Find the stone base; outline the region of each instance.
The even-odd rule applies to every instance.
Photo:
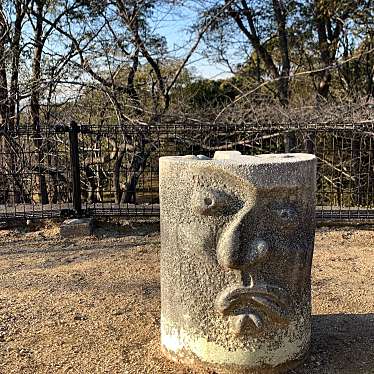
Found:
[[[308,354],[310,347],[310,329],[303,317],[298,321],[294,321],[280,329],[274,329],[271,335],[260,340],[260,335],[253,339],[246,335],[247,346],[243,347],[236,344],[229,346],[226,341],[230,338],[230,333],[222,334],[226,340],[212,340],[213,333],[201,334],[186,329],[177,324],[169,322],[165,317],[161,316],[161,344],[163,353],[170,359],[177,362],[196,369],[204,369],[213,370],[218,374],[279,374],[299,366]],[[226,331],[223,326],[220,331]],[[274,340],[278,344],[271,344]]]
[[[70,219],[64,221],[60,228],[60,235],[65,238],[72,238],[88,236],[92,235],[93,231],[93,222],[91,218],[82,218],[78,219]]]
[[[291,370],[296,368],[302,365],[310,355],[309,349],[301,354],[301,356],[296,359],[288,361],[275,367],[271,367],[265,366],[261,368],[255,368],[243,367],[235,365],[224,366],[215,364],[207,363],[200,361],[198,357],[191,355],[190,352],[185,352],[185,355],[179,355],[166,349],[165,347],[161,345],[161,352],[166,358],[179,364],[181,364],[194,370],[214,370],[214,373],[221,374],[287,374]]]

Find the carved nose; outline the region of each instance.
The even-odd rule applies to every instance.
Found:
[[[246,224],[247,220],[246,211],[236,217],[223,232],[218,242],[217,253],[218,262],[224,269],[243,269],[260,261],[266,256],[269,250],[269,245],[264,239],[254,236],[253,239],[247,239],[252,236],[250,232],[245,232],[245,230],[252,230],[256,228],[248,228]]]

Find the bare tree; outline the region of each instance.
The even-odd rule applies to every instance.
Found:
[[[85,26],[81,25],[79,33],[68,26],[56,25],[47,19],[43,20],[66,38],[74,47],[75,52],[79,57],[79,61],[71,60],[70,63],[80,68],[82,72],[89,75],[97,84],[97,89],[102,91],[109,99],[112,104],[117,115],[119,124],[127,123],[123,128],[123,135],[126,146],[119,144],[115,145],[118,151],[114,153],[116,159],[113,174],[116,202],[136,202],[135,189],[140,176],[147,165],[150,155],[157,147],[157,143],[149,135],[149,126],[160,122],[163,116],[170,108],[171,92],[192,55],[197,48],[204,33],[208,30],[210,23],[204,23],[196,33],[193,41],[184,58],[180,60],[171,73],[165,75],[166,47],[165,42],[162,37],[151,33],[147,19],[158,2],[154,0],[144,0],[130,1],[116,0],[111,2],[101,3],[90,1],[85,2],[86,9],[82,9],[82,19],[95,19],[97,26],[95,30],[87,30]],[[140,94],[141,88],[136,83],[136,79],[140,66],[144,71],[147,66],[149,81],[145,83],[151,87],[146,93],[142,89],[143,99]],[[100,39],[104,29],[110,35],[114,48],[103,48],[93,55],[91,46],[107,43],[106,39]],[[128,172],[124,186],[120,179],[121,164],[126,159]],[[108,62],[104,70],[95,66],[95,59]],[[148,105],[149,98],[153,103],[153,111]],[[98,5],[102,8],[100,14],[95,10]],[[87,179],[92,181],[92,176],[87,175]],[[88,173],[92,173],[92,168],[88,168]],[[120,79],[124,73],[126,78]],[[225,6],[224,11],[232,1]]]
[[[7,123],[8,113],[8,89],[7,74],[6,65],[7,57],[6,52],[7,50],[6,45],[8,41],[9,35],[9,29],[7,20],[3,10],[3,6],[0,2],[0,112],[1,124],[4,125]]]

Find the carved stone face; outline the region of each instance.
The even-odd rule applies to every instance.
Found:
[[[300,358],[308,347],[310,336],[310,272],[314,233],[314,160],[308,156],[308,169],[304,172],[308,177],[293,176],[287,180],[283,175],[270,182],[271,176],[263,170],[268,164],[256,161],[254,169],[245,157],[229,161],[201,160],[174,158],[175,162],[169,159],[166,168],[162,167],[161,192],[162,256],[161,260],[162,306],[162,344],[168,354],[180,361],[194,364],[203,363],[211,367],[227,369],[238,368],[272,368]],[[287,161],[292,173],[300,169],[300,163]],[[288,170],[280,161],[274,172]]]

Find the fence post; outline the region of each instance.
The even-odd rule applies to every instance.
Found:
[[[71,121],[69,132],[70,153],[70,157],[72,180],[72,191],[73,207],[75,212],[78,217],[82,215],[81,196],[80,172],[79,151],[78,134],[80,131],[79,127],[75,121]]]

